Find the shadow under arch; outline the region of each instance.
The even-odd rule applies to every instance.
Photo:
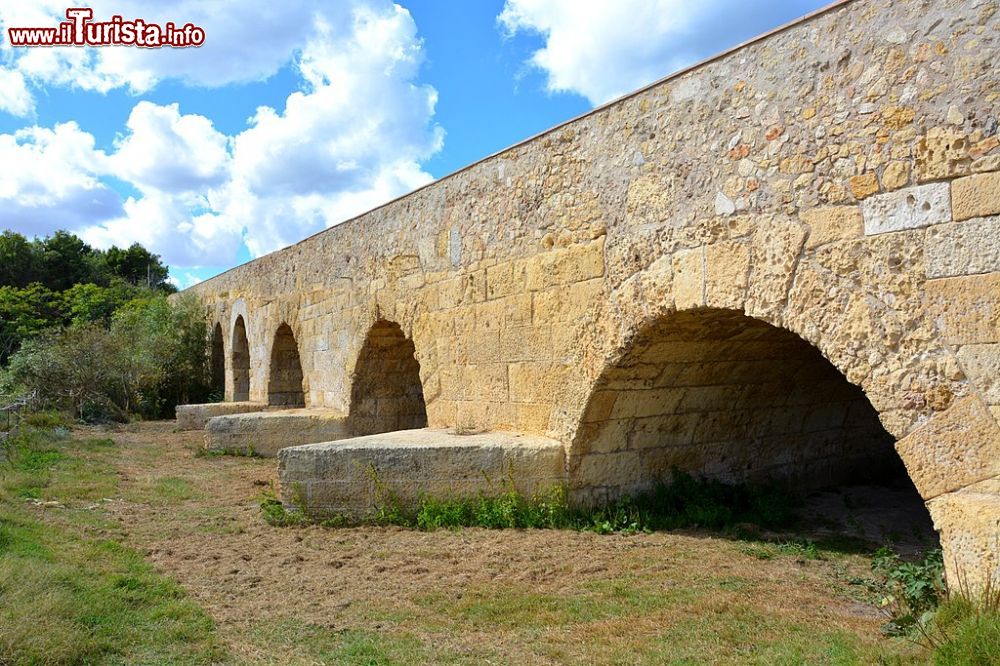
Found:
[[[356,436],[427,427],[427,417],[418,361],[415,356],[415,346],[411,339],[407,338],[398,324],[385,320],[378,320],[369,330],[359,354],[352,380],[349,420],[351,430]]]
[[[238,315],[233,326],[233,332],[231,342],[231,362],[233,379],[232,384],[232,401],[237,402],[248,401],[250,392],[250,371],[251,363],[249,346],[245,322],[242,315]]]
[[[675,468],[700,476],[732,483],[779,483],[793,490],[807,490],[846,483],[868,483],[902,475],[912,488],[892,440],[862,389],[852,384],[813,346],[797,335],[732,309],[700,308],[665,315],[641,328],[617,360],[607,366],[595,383],[570,448],[568,460],[569,482],[575,500],[585,503],[598,503],[644,490]]]
[[[217,322],[212,330],[210,341],[210,388],[214,394],[224,395],[225,389],[225,349],[222,325]],[[222,399],[218,397],[214,399]]]
[[[268,389],[268,404],[272,406],[305,407],[304,377],[297,343],[293,331],[287,323],[283,323],[277,329],[272,346],[270,361]]]

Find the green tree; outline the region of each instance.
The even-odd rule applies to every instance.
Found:
[[[0,236],[0,286],[9,286],[19,288],[25,287],[33,281],[36,268],[36,247],[22,235],[6,229]]]
[[[120,405],[124,402],[119,383],[121,354],[120,341],[105,328],[95,325],[50,329],[23,344],[22,348],[11,359],[9,373],[14,383],[27,390],[34,390],[42,401],[52,406],[70,407],[79,418],[113,415],[119,417],[125,415]]]
[[[104,261],[112,275],[119,277],[133,285],[146,285],[152,288],[162,288],[170,286],[167,281],[169,274],[167,267],[162,263],[160,256],[152,253],[136,242],[127,249],[123,249],[113,246],[104,253]]]
[[[63,291],[78,283],[88,283],[102,280],[99,274],[99,265],[95,250],[78,237],[66,231],[57,231],[56,233],[37,242],[38,252],[37,280],[53,291]]]
[[[8,286],[0,286],[0,364],[5,363],[12,354],[18,350],[23,342],[51,326],[62,323],[62,315],[59,296],[36,282],[23,289]]]
[[[62,292],[63,312],[70,323],[79,324],[94,322],[109,325],[115,311],[131,300],[140,296],[146,290],[131,285],[116,277],[107,288],[93,284],[77,284]]]

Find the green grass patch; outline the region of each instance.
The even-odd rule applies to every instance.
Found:
[[[966,597],[957,595],[947,600],[939,606],[926,639],[934,646],[933,663],[942,666],[994,666],[1000,662],[1000,597],[995,590],[988,590],[986,594],[973,601]]]
[[[336,664],[346,666],[384,666],[426,663],[450,663],[444,653],[427,645],[412,633],[396,630],[372,630],[325,627],[292,619],[287,619],[259,626],[250,634],[253,642],[263,645],[267,651],[281,654],[282,663]]]
[[[792,497],[776,487],[757,487],[745,485],[729,485],[716,481],[699,479],[675,470],[669,481],[658,482],[649,490],[634,497],[624,497],[612,503],[590,508],[570,504],[566,487],[561,485],[530,495],[521,494],[510,481],[503,492],[462,498],[421,497],[414,507],[400,500],[378,477],[374,468],[369,473],[376,487],[377,505],[373,514],[361,520],[338,516],[322,521],[328,527],[362,524],[398,525],[427,531],[468,527],[495,529],[564,529],[587,530],[599,533],[630,533],[683,528],[702,528],[718,530],[744,530],[747,524],[769,529],[791,526],[794,517]],[[272,525],[285,526],[312,522],[307,502],[302,499],[292,502],[298,509],[288,512],[274,496],[267,496],[261,503],[263,518]]]
[[[71,503],[81,500],[91,501],[118,495],[117,474],[106,458],[116,450],[111,440],[72,440],[57,430],[25,429],[18,435],[8,462],[0,464],[0,664],[210,664],[223,656],[216,642],[212,620],[188,598],[177,583],[157,573],[138,553],[108,538],[93,538],[90,533],[115,534],[118,527],[99,510],[59,509],[54,521],[24,503],[25,498]]]

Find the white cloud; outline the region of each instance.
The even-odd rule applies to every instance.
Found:
[[[232,83],[264,80],[294,58],[300,46],[315,35],[318,16],[340,24],[350,15],[351,3],[304,0],[278,3],[261,0],[252,3],[245,0],[174,0],[152,3],[136,0],[94,0],[84,5],[93,9],[93,21],[105,21],[118,14],[127,20],[138,18],[162,25],[171,21],[181,26],[189,22],[204,29],[206,34],[205,44],[197,48],[175,49],[171,48],[149,49],[121,46],[94,48],[66,47],[38,48],[12,48],[6,42],[6,28],[11,27],[52,27],[65,20],[66,0],[0,0],[0,28],[5,36],[0,42],[0,58],[9,70],[17,72],[37,86],[54,85],[103,92],[122,87],[133,93],[146,93],[164,79],[173,79],[200,86],[217,87]],[[4,104],[4,97],[0,97],[0,109],[19,116],[29,115],[31,103]]]
[[[234,175],[223,214],[249,229],[248,246],[255,255],[273,250],[316,230],[356,214],[432,180],[418,165],[440,149],[444,132],[431,122],[437,97],[434,88],[413,82],[423,55],[415,26],[408,12],[397,6],[381,10],[360,6],[347,24],[320,23],[317,36],[305,46],[298,66],[310,89],[289,96],[282,114],[268,107],[259,108],[249,128],[235,138]]]
[[[444,131],[433,123],[436,90],[416,81],[424,52],[412,18],[406,10],[382,0],[370,0],[350,6],[339,2],[336,12],[316,12],[309,22],[309,35],[291,65],[302,80],[302,89],[289,94],[283,108],[259,107],[244,131],[230,137],[216,129],[208,117],[184,113],[181,105],[138,101],[110,151],[96,150],[94,137],[71,123],[52,130],[36,127],[0,137],[0,159],[6,151],[26,169],[0,172],[0,215],[15,220],[36,216],[53,222],[32,232],[45,234],[54,228],[70,228],[98,247],[141,242],[176,267],[232,264],[242,242],[256,255],[266,253],[371,208],[432,180],[419,165],[441,148]],[[89,210],[79,202],[88,196],[92,201]],[[85,211],[68,217],[65,209]]]
[[[0,172],[0,225],[11,228],[23,228],[34,234],[45,234],[60,228],[79,226],[94,218],[110,217],[120,212],[121,206],[117,195],[100,180],[99,175],[105,171],[106,155],[95,149],[94,137],[81,130],[74,121],[57,125],[52,129],[36,127],[22,129],[12,134],[0,134],[0,164],[11,165]]]
[[[112,160],[112,170],[115,175],[136,184],[142,190],[184,191],[194,190],[221,184],[228,175],[229,154],[227,137],[213,128],[212,121],[203,116],[190,114],[181,116],[178,103],[162,106],[143,101],[134,106],[127,122],[128,134],[118,142]]]
[[[23,74],[19,71],[0,67],[0,111],[4,111],[16,116],[26,116],[34,112],[34,102],[33,97],[28,89]]]
[[[822,0],[710,0],[619,0],[604,2],[581,2],[577,0],[507,0],[497,20],[500,27],[509,35],[522,32],[540,35],[545,45],[532,54],[528,64],[545,72],[549,92],[572,92],[582,95],[595,105],[609,101],[796,17],[826,2]]]
[[[689,25],[697,4],[681,0],[618,0],[614,2],[578,2],[574,0],[508,0],[497,20],[510,35],[520,31],[536,32],[545,38],[545,46],[532,54],[530,63],[546,72],[548,90],[555,92],[576,92],[583,95],[595,105],[607,101],[664,75],[683,62],[685,54],[675,53],[674,38]]]

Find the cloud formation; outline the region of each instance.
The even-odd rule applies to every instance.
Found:
[[[252,9],[244,2],[197,3],[181,1],[156,5],[156,16],[127,2],[115,4],[114,12],[154,20],[189,20],[204,27],[210,38],[200,52],[127,48],[77,49],[25,49],[25,56],[1,49],[0,91],[6,76],[15,84],[0,93],[0,110],[30,113],[35,99],[23,97],[16,84],[71,86],[100,91],[121,87],[140,93],[167,76],[209,87],[267,77],[285,63],[299,76],[301,88],[288,95],[283,108],[259,107],[243,131],[231,136],[218,131],[210,118],[185,112],[179,104],[136,103],[113,147],[98,151],[93,136],[71,122],[49,129],[36,126],[0,136],[0,159],[25,167],[0,173],[0,223],[40,234],[67,227],[97,246],[143,242],[173,266],[231,265],[242,243],[255,255],[266,253],[364,211],[432,180],[420,164],[442,148],[444,131],[433,122],[437,91],[417,81],[424,50],[408,11],[384,0],[357,0],[351,3],[308,2],[277,5],[262,0]],[[42,18],[47,1],[28,10],[8,0],[0,0],[0,23],[8,25],[54,25],[58,15]],[[95,17],[110,16],[110,9],[95,3]],[[200,56],[188,63],[185,53]]]
[[[822,0],[760,0],[754,3],[743,0],[616,0],[612,2],[581,2],[574,0],[507,0],[497,20],[500,28],[509,35],[524,33],[539,35],[545,44],[531,55],[529,64],[545,73],[549,92],[569,92],[582,95],[595,106],[623,95],[803,14],[821,4]]]

